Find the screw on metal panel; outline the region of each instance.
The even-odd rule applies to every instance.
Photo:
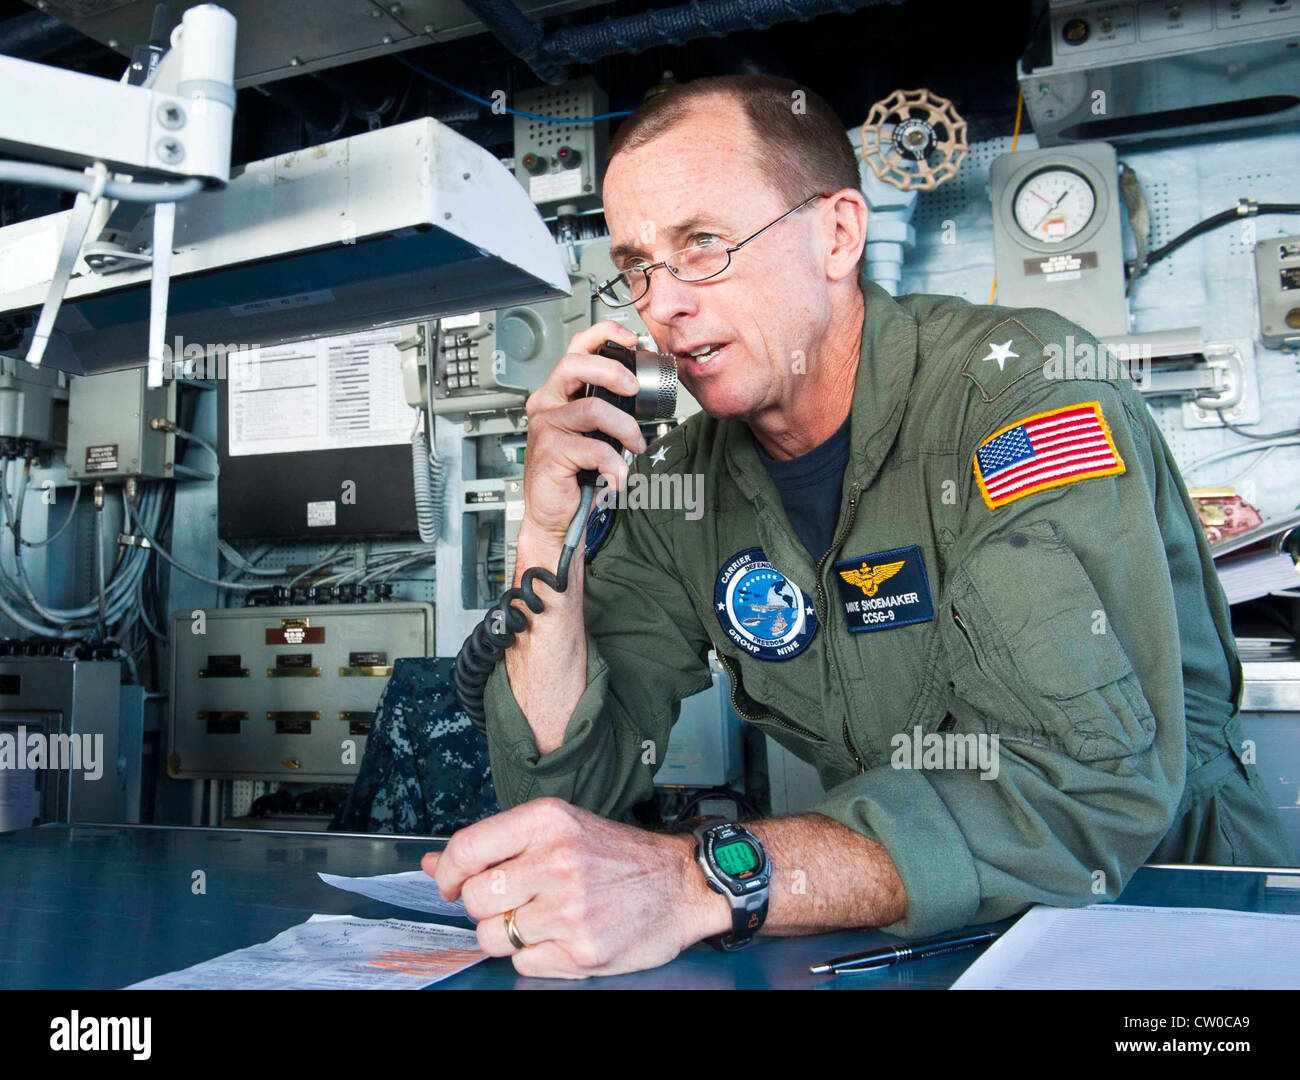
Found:
[[[168,129],[175,130],[184,126],[186,122],[184,110],[178,105],[170,103],[165,103],[159,107],[158,116],[159,122]]]
[[[431,34],[435,32],[434,24],[430,23],[425,23],[422,29],[424,34]]]
[[[471,174],[468,171],[462,174],[462,179],[468,180],[471,178]]]
[[[372,8],[370,12],[371,16],[376,19],[381,18],[383,13],[377,8]]]
[[[157,152],[160,159],[169,164],[176,164],[182,161],[185,155],[184,146],[177,140],[171,137],[160,140],[157,146]]]
[[[383,44],[387,45],[391,45],[393,43],[393,39],[391,35],[384,35],[381,40]]]
[[[444,212],[444,219],[451,219],[453,213],[449,212]]]
[[[301,65],[301,59],[295,56],[290,58],[289,62],[290,66],[296,67]]]
[[[390,6],[390,12],[395,16],[399,16],[403,13],[403,9],[401,3],[395,3]]]

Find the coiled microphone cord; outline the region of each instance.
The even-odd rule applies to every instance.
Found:
[[[486,732],[484,693],[487,681],[505,651],[530,624],[527,618],[512,602],[521,599],[535,615],[544,611],[544,605],[532,585],[538,580],[556,592],[566,592],[572,557],[583,536],[595,493],[595,483],[581,483],[579,507],[569,525],[555,574],[541,567],[530,567],[523,575],[519,586],[507,590],[466,640],[457,657],[454,682],[458,696],[470,720],[480,732]]]

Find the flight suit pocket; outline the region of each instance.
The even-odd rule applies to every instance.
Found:
[[[751,696],[746,685],[740,662],[719,650],[715,650],[728,679],[732,706],[744,720],[757,728],[787,737],[793,736],[817,744],[825,745],[826,741],[819,733],[793,719],[778,709]],[[784,746],[786,738],[777,738]]]
[[[965,641],[970,655],[965,682],[977,691],[971,704],[987,710],[999,694],[994,684],[1001,683],[1005,723],[998,727],[1004,738],[1018,737],[1009,727],[1025,723],[1024,738],[1056,745],[1077,760],[1089,762],[1120,758],[1146,750],[1155,739],[1155,719],[1128,657],[1110,625],[1105,608],[1084,568],[1052,522],[1046,520],[1019,525],[984,542],[967,556],[953,578],[949,607],[959,613],[948,635]],[[954,662],[954,684],[961,693],[960,665]],[[960,656],[959,645],[949,647]]]

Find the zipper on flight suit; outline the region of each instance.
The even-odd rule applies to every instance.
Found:
[[[856,482],[851,489],[847,517],[844,526],[833,540],[831,545],[818,562],[815,573],[819,605],[817,613],[823,625],[827,625],[827,600],[822,580],[822,570],[827,559],[838,550],[851,530],[855,518],[857,499],[859,488]],[[846,713],[842,728],[842,739],[857,765],[860,774],[865,773],[865,766],[852,741],[848,721],[848,708],[846,702]],[[827,644],[828,656],[831,648],[831,636],[828,629]]]
[[[720,663],[728,675],[730,700],[733,708],[742,718],[751,723],[766,719],[801,735],[820,741],[824,741],[821,735],[793,721],[770,712],[756,715],[749,714],[741,708],[736,698],[737,672],[732,666],[730,659],[715,648],[715,652]]]

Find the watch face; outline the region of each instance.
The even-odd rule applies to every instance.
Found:
[[[715,847],[713,851],[714,858],[721,871],[732,877],[743,879],[751,875],[758,869],[760,861],[752,845],[744,839],[734,839]]]
[[[1096,194],[1089,180],[1073,169],[1065,167],[1050,167],[1037,172],[1022,183],[1015,196],[1013,210],[1016,223],[1030,237],[1043,243],[1061,243],[1080,233],[1092,219],[1096,206]]]

